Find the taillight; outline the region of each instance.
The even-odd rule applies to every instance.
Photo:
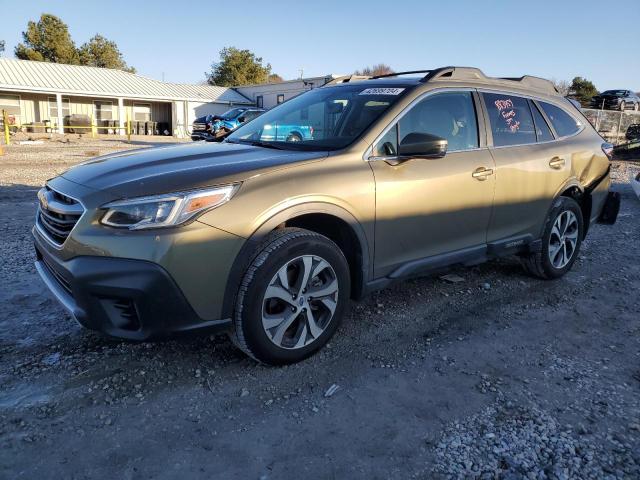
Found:
[[[608,158],[610,160],[612,159],[614,146],[613,144],[607,142],[603,142],[605,143],[602,143],[601,148],[603,152]]]

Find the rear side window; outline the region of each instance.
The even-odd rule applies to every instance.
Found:
[[[538,142],[550,141],[554,139],[551,131],[546,121],[534,103],[530,102],[531,111],[532,111],[534,119],[536,129],[536,133]]]
[[[536,134],[533,120],[527,100],[521,97],[507,94],[501,94],[483,93],[483,97],[488,111],[489,120],[492,132],[494,146],[504,146],[530,144],[536,142]]]
[[[541,107],[551,122],[555,130],[559,137],[563,137],[575,134],[580,128],[580,123],[573,117],[557,106],[544,102],[540,102]]]

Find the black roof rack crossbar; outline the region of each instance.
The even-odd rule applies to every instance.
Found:
[[[370,77],[370,79],[377,79],[391,77],[403,75],[417,74],[421,73],[426,74],[424,73],[428,74],[432,70],[416,70],[412,71],[408,71],[396,72],[386,74],[378,75]]]

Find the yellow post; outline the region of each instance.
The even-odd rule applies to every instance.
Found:
[[[2,110],[3,121],[4,131],[5,143],[6,145],[10,145],[10,138],[9,129],[8,118],[6,110]]]
[[[97,130],[94,120],[94,119],[93,115],[90,116],[91,126],[91,130],[92,138],[95,138]]]
[[[129,143],[131,140],[131,128],[130,115],[128,109],[127,111],[127,121],[126,125],[127,137]]]

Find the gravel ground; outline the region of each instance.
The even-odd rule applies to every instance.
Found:
[[[70,145],[55,139],[42,145],[18,145],[7,148],[0,160],[0,370],[0,478],[219,478],[223,479],[338,478],[424,478],[587,479],[640,478],[640,203],[628,184],[629,173],[640,171],[640,162],[613,162],[614,189],[623,193],[622,211],[616,226],[594,226],[571,273],[554,282],[527,278],[514,258],[452,271],[463,280],[455,283],[435,277],[407,281],[353,304],[334,340],[320,354],[300,364],[283,368],[264,368],[238,353],[224,336],[189,337],[157,343],[128,343],[83,330],[49,297],[34,270],[30,234],[37,188],[47,179],[90,156],[132,147],[119,141],[73,139]]]

